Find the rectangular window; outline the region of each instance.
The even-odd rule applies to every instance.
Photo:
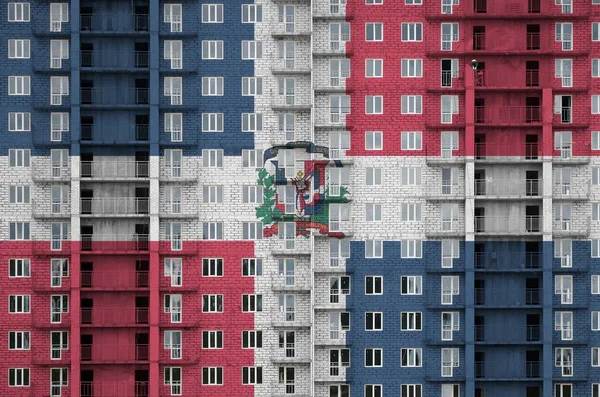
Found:
[[[68,313],[69,309],[69,295],[51,295],[51,323],[62,323],[62,313]]]
[[[203,258],[203,277],[223,277],[223,258]]]
[[[67,112],[50,112],[51,132],[51,142],[58,142],[62,141],[62,133],[70,130],[70,124],[69,120],[70,114]]]
[[[561,87],[573,87],[573,59],[555,59],[555,77],[561,79]]]
[[[164,17],[163,22],[170,24],[170,32],[182,32],[182,4],[164,4]]]
[[[568,377],[573,376],[573,348],[555,348],[555,367],[561,368],[561,372],[562,376]]]
[[[383,359],[383,349],[379,348],[366,348],[365,351],[365,367],[383,367],[382,357]]]
[[[367,397],[382,397],[383,395],[382,390],[383,386],[381,385],[375,385],[367,384],[369,385],[365,385],[365,392],[364,396]],[[381,0],[366,0],[369,1],[383,1]]]
[[[262,58],[262,41],[242,41],[242,60],[254,60]]]
[[[62,23],[68,23],[69,12],[68,7],[68,3],[50,3],[50,32],[62,32]]]
[[[401,23],[401,40],[407,42],[419,42],[423,40],[423,30],[422,23]]]
[[[223,222],[203,222],[203,240],[223,240]]]
[[[401,348],[401,367],[422,367],[422,348]]]
[[[383,312],[365,312],[365,331],[382,331],[383,327]]]
[[[441,51],[452,51],[453,46],[453,42],[458,42],[459,38],[459,23],[441,23]]]
[[[183,113],[164,113],[164,131],[170,133],[172,142],[182,142],[182,133]]]
[[[559,331],[561,336],[561,340],[573,340],[573,312],[559,311],[555,311],[555,331]],[[592,311],[592,330],[594,330],[594,316]]]
[[[51,397],[57,396],[57,397],[62,395],[61,388],[68,386],[68,368],[50,368],[51,390]]]
[[[30,331],[10,331],[9,334],[9,350],[30,350]]]
[[[600,77],[600,59],[592,59],[592,77],[596,78]]]
[[[263,159],[263,154],[262,150],[255,150],[243,149],[242,152],[242,164],[243,168],[247,168],[258,169],[262,168],[264,164]]]
[[[183,40],[164,40],[164,60],[171,60],[170,65],[171,69],[182,69],[183,65],[182,64]],[[204,42],[203,40],[203,51],[204,49]],[[204,51],[203,54],[204,57]]]
[[[223,203],[223,186],[211,185],[204,185],[203,188],[203,203]]]
[[[50,68],[62,68],[62,60],[69,59],[69,40],[50,40]]]
[[[366,96],[365,99],[365,113],[368,114],[383,114],[383,96]]]
[[[459,312],[441,312],[441,341],[449,341],[453,340],[453,333],[460,330],[460,316]]]
[[[9,167],[30,167],[30,153],[31,153],[30,149],[9,149]]]
[[[401,182],[403,186],[421,186],[421,167],[402,167],[402,175]]]
[[[401,114],[422,114],[422,95],[401,95]]]
[[[337,267],[341,265],[346,259],[350,257],[350,245],[349,240],[345,239],[337,240],[339,239],[332,239],[329,243],[329,259],[330,267]]]
[[[242,203],[247,204],[263,204],[263,187],[256,185],[243,185],[242,188]]]
[[[600,23],[598,22],[592,22],[592,41],[600,41]]]
[[[30,186],[9,186],[9,204],[28,204],[30,201]]]
[[[401,78],[423,78],[422,64],[423,64],[422,59],[401,59]]]
[[[202,331],[202,349],[223,349],[223,331],[208,331],[204,330],[206,331]]]
[[[202,367],[202,385],[223,385],[223,367]]]
[[[8,2],[8,22],[30,22],[30,3],[26,2]]]
[[[573,276],[569,275],[555,275],[555,294],[561,296],[561,304],[573,304]]]
[[[9,222],[9,240],[30,240],[30,222]]]
[[[281,136],[283,136],[286,141],[295,141],[295,128],[296,118],[295,114],[291,113],[283,113],[278,115],[279,123],[279,132]]]
[[[202,40],[202,60],[219,60],[223,59],[224,49],[224,42],[221,40]]]
[[[257,96],[262,95],[263,91],[263,77],[242,77],[242,96]]]
[[[223,4],[202,4],[202,23],[223,23]]]
[[[365,150],[383,150],[383,131],[365,131]]]
[[[350,40],[350,23],[329,23],[330,30],[330,34],[329,47],[331,51],[339,51],[344,48],[346,42]]]
[[[459,99],[458,95],[441,95],[441,124],[451,124],[453,121],[453,115],[459,114]]]
[[[202,77],[202,96],[223,96],[223,89],[224,81],[223,77]]]
[[[170,359],[181,359],[182,351],[182,331],[164,331],[164,350],[170,350]]]
[[[559,41],[562,42],[562,51],[573,51],[573,23],[555,23],[555,41]]]
[[[592,114],[600,114],[600,95],[591,95],[592,109]]]
[[[182,367],[164,367],[164,385],[170,387],[170,391],[171,395],[182,395]]]
[[[224,132],[224,117],[223,113],[202,113],[202,132]]]
[[[202,300],[203,304],[202,309],[203,312],[223,312],[223,295],[207,294],[202,295]]]
[[[262,331],[242,331],[242,349],[253,349],[262,348]]]
[[[223,168],[223,160],[224,154],[223,149],[203,149],[202,152],[203,167],[210,168]]]
[[[30,277],[30,259],[20,258],[18,259],[9,259],[9,278],[26,278]]]
[[[421,222],[421,203],[404,203],[401,205],[402,213],[402,221],[407,222]]]
[[[401,131],[401,150],[422,150],[422,131]]]
[[[170,314],[170,323],[182,323],[182,294],[164,294],[164,313]]]
[[[30,387],[30,372],[29,368],[9,368],[8,373],[8,383],[9,387]]]
[[[365,258],[382,258],[383,256],[383,241],[381,240],[366,240],[365,243]]]
[[[365,77],[370,78],[382,78],[383,76],[383,59],[367,59],[365,60],[366,68]]]
[[[401,295],[422,295],[422,276],[401,276]]]
[[[402,384],[401,387],[401,397],[421,397],[422,395],[422,385],[418,384]],[[419,0],[406,0],[407,2],[409,1],[413,2],[414,1],[421,1]],[[410,3],[413,4],[422,4],[420,3]]]
[[[350,75],[350,59],[333,59],[329,61],[329,82],[331,87],[340,87],[346,80]]]
[[[340,277],[329,277],[330,293],[330,303],[339,303],[341,296],[350,294],[350,277],[344,276]]]
[[[26,96],[30,95],[31,91],[31,80],[30,76],[8,76],[8,95],[17,95]]]
[[[257,132],[262,131],[263,127],[263,117],[262,113],[242,113],[242,132]]]
[[[243,258],[242,261],[242,276],[251,277],[262,276],[262,259],[258,258]]]
[[[170,77],[164,76],[164,96],[170,97],[170,105],[182,105],[182,77]]]
[[[442,240],[441,243],[442,264],[441,265],[442,268],[452,268],[454,259],[460,258],[460,244],[459,240]]]
[[[170,285],[173,287],[182,287],[182,258],[165,258],[164,263],[164,276],[170,278]]]
[[[30,59],[30,40],[26,39],[8,39],[8,59]]]
[[[382,184],[382,170],[381,168],[373,167],[366,167],[365,170],[365,184],[368,186],[381,186]]]
[[[51,105],[58,106],[63,104],[63,96],[69,96],[69,77],[65,76],[50,76]]]
[[[401,258],[422,258],[422,240],[416,240],[412,239],[410,240],[401,240]]]
[[[242,4],[242,23],[257,23],[263,21],[263,14],[261,5],[247,4]]]
[[[366,37],[365,38],[366,41],[383,41],[383,23],[366,23],[365,26]]]
[[[441,358],[442,362],[441,375],[443,377],[453,377],[453,369],[459,367],[459,348],[441,348]]]
[[[422,312],[401,312],[401,331],[422,331]]]
[[[383,276],[365,276],[365,295],[383,295]]]
[[[259,240],[263,238],[263,226],[262,222],[242,222],[242,240]]]
[[[182,223],[178,222],[166,222],[164,226],[165,233],[164,234],[164,240],[170,241],[171,245],[171,250],[182,250]]]
[[[449,305],[453,304],[453,297],[459,295],[460,288],[459,286],[460,280],[459,276],[441,276],[441,305]]]
[[[60,259],[56,258],[52,258],[50,263],[51,267],[51,284],[50,282],[51,287],[57,288],[62,286],[62,279],[69,277],[69,260],[65,258]]]
[[[242,367],[242,384],[262,384],[262,367]]]
[[[68,331],[56,331],[50,333],[51,357],[51,359],[56,360],[60,360],[62,357],[62,351],[68,350]]]

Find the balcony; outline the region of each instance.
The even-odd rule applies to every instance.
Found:
[[[338,127],[343,129],[350,128],[347,124],[347,119],[351,109],[350,107],[317,107],[315,113],[315,128],[326,129]]]
[[[426,224],[425,231],[426,235],[432,237],[455,236],[464,236],[465,232],[464,221],[457,216],[453,218],[442,218],[438,215],[427,218],[425,224]]]
[[[491,236],[502,235],[533,235],[541,233],[541,217],[537,215],[527,215],[524,219],[520,217],[498,216],[475,216],[475,233],[478,235],[487,235]]]
[[[146,344],[101,344],[81,344],[81,358],[82,364],[133,364],[147,362],[149,357],[149,346]]]
[[[70,161],[62,162],[53,162],[47,158],[36,157],[32,159],[32,164],[31,175],[33,180],[37,182],[66,182],[70,181],[71,175]]]
[[[286,75],[311,74],[311,67],[308,58],[293,57],[291,58],[274,58],[271,62],[271,70],[274,75]]]
[[[298,308],[297,306],[296,311],[280,312],[274,313],[270,316],[271,320],[271,325],[276,328],[310,328],[311,324],[306,315],[306,318],[301,318],[300,313],[304,313],[305,309],[307,314],[308,312],[307,308]]]
[[[465,53],[472,56],[483,55],[501,55],[505,56],[516,55],[538,55],[552,53],[552,48],[553,40],[550,39],[550,35],[545,34],[543,35],[537,32],[527,32],[523,29],[520,34],[513,37],[508,37],[505,35],[494,35],[492,32],[488,34],[484,33],[473,33],[472,37],[468,37],[465,44]]]
[[[115,130],[115,128],[107,131],[106,129],[103,131],[101,126],[95,126],[92,124],[81,124],[81,139],[80,143],[83,145],[124,145],[147,144],[149,137],[149,125],[145,124],[139,124],[127,126],[123,126]]]
[[[558,199],[563,200],[585,200],[589,199],[590,193],[590,180],[586,178],[572,178],[571,182],[560,183],[554,182],[553,187],[553,199],[556,200]]]
[[[138,271],[134,272],[130,271],[113,272],[101,271],[81,271],[81,290],[106,291],[104,290],[113,291],[117,290],[122,291],[136,290],[143,289],[148,289],[149,285],[149,276],[148,271]]]
[[[274,93],[271,97],[271,106],[274,111],[309,111],[312,109],[311,98],[307,95],[285,94],[278,95]]]
[[[540,378],[541,376],[541,362],[537,361],[526,361],[526,378]]]
[[[309,353],[309,349],[306,349],[305,343],[286,343],[285,347],[273,348],[270,355],[272,363],[287,364],[300,364],[305,363],[307,364],[311,362],[311,359]]]
[[[145,14],[111,14],[98,15],[86,14],[80,15],[80,30],[82,34],[93,34],[98,33],[104,35],[111,35],[148,34],[149,28],[149,16]]]
[[[87,108],[137,107],[146,106],[149,104],[149,88],[119,88],[115,89],[105,88],[87,88],[81,87],[81,106]]]
[[[549,87],[551,81],[549,77],[546,73],[540,73],[540,71],[535,69],[514,71],[499,70],[495,71],[489,70],[476,70],[474,79],[474,85],[477,90],[541,90],[542,87]]]
[[[426,159],[427,164],[435,165],[454,164],[465,164],[465,158],[463,150],[458,150],[446,148],[441,148],[433,145],[425,147]]]
[[[91,253],[106,254],[110,253],[117,254],[124,254],[146,252],[149,250],[149,236],[146,234],[115,234],[111,235],[81,234],[81,249],[82,253]]]
[[[508,296],[506,294],[506,290],[502,289],[486,288],[474,288],[474,302],[475,306],[484,306],[489,309],[496,308],[502,309],[507,308],[526,308],[532,306],[539,306],[541,303],[541,289],[537,288],[526,288],[522,289],[523,294],[515,294]]]
[[[271,20],[271,23],[269,27],[271,34],[274,38],[280,38],[309,37],[311,34],[310,28],[312,24],[310,20],[311,14],[307,9],[302,12],[298,11],[291,15],[277,16]]]
[[[492,179],[488,180],[484,179],[477,179],[474,181],[475,187],[475,199],[482,199],[489,198],[498,199],[502,198],[509,199],[520,199],[541,198],[542,194],[543,180],[533,179],[522,179],[508,180]]]
[[[143,308],[118,309],[114,308],[81,308],[81,316],[80,320],[83,327],[87,326],[90,327],[147,327],[149,322],[149,308]]]
[[[490,163],[509,163],[522,162],[526,163],[533,162],[541,162],[542,160],[540,150],[538,143],[522,143],[508,144],[486,143],[475,143],[475,162]]]
[[[80,198],[80,212],[82,216],[87,217],[145,217],[149,216],[149,198],[123,197],[102,197],[100,198]]]
[[[116,180],[134,181],[143,178],[148,178],[149,174],[149,161],[82,161],[80,165],[81,179],[107,180],[112,182]]]
[[[445,181],[439,180],[435,180],[431,181],[427,181],[423,187],[424,196],[429,200],[436,201],[447,201],[456,200],[460,201],[465,199],[465,192],[464,183],[450,181],[450,180]]]
[[[507,345],[528,344],[532,342],[540,342],[541,338],[541,325],[526,325],[524,329],[520,327],[514,329],[515,333],[511,334],[504,333],[495,329],[494,327],[487,328],[489,332],[486,332],[486,327],[483,325],[475,325],[475,342],[484,343],[494,345]],[[524,338],[515,337],[518,332],[523,332]]]
[[[32,242],[32,250],[34,254],[41,255],[50,255],[54,256],[61,255],[69,255],[71,251],[72,242],[67,239],[71,238],[68,236],[64,241],[58,236],[45,236],[47,237],[36,236]]]
[[[504,2],[498,2],[482,0],[467,0],[467,4],[465,6],[465,14],[472,17],[483,18],[540,18],[540,15],[542,7],[540,3],[544,0],[511,0]],[[548,11],[545,6],[543,11],[547,12]]]
[[[148,69],[149,65],[149,55],[148,51],[80,51],[80,64],[81,70],[86,72],[95,70],[102,71],[126,71],[134,69]]]
[[[475,252],[475,269],[482,270],[497,271],[501,272],[510,271],[534,270],[542,268],[542,252]]]
[[[271,275],[271,286],[273,291],[281,291],[310,292],[311,288],[310,282],[310,278],[306,277],[301,277],[293,273],[291,273],[284,275]]]
[[[38,218],[42,219],[47,218],[66,218],[71,217],[71,208],[69,203],[53,203],[49,201],[35,200],[31,200],[32,208],[32,214],[34,218]]]
[[[591,147],[589,143],[577,142],[572,142],[568,143],[565,143],[561,146],[555,146],[554,149],[552,159],[553,163],[558,164],[586,164],[590,162],[590,153]],[[568,125],[563,127],[568,128]]]
[[[300,255],[305,255],[309,256],[313,254],[312,253],[311,240],[303,237],[290,236],[290,238],[272,238],[270,242],[270,247],[273,255],[277,256]]]
[[[583,217],[575,219],[572,218],[560,219],[555,218],[553,222],[553,234],[558,237],[585,237],[589,236],[590,232],[591,223],[590,218],[582,219]]]
[[[166,197],[162,197],[160,204],[159,213],[160,217],[165,218],[193,218],[198,217],[199,213],[198,208],[198,204],[196,200],[176,201],[165,200]]]
[[[498,127],[505,126],[541,127],[543,107],[538,106],[509,106],[497,107],[475,106],[475,125],[480,126]]]
[[[113,397],[117,396],[130,397],[149,397],[149,382],[133,381],[93,381],[91,382],[80,382],[80,397]]]

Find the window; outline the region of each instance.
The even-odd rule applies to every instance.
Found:
[[[68,331],[54,331],[50,333],[51,358],[51,359],[56,360],[60,360],[62,357],[62,351],[68,350]]]
[[[379,5],[383,4],[383,0],[365,0],[365,3],[368,5]]]
[[[383,366],[382,359],[383,353],[383,349],[379,348],[368,348],[366,349],[365,350],[365,367],[381,367]]]
[[[401,258],[422,258],[422,240],[414,240],[401,240]]]
[[[286,141],[295,141],[295,120],[296,116],[292,113],[283,113],[278,115],[279,123],[279,133],[284,137]]]
[[[460,242],[457,240],[442,240],[441,243],[442,259],[442,263],[441,268],[453,268],[453,260],[460,257]]]
[[[600,275],[592,275],[591,278],[591,294],[600,294]]]
[[[29,368],[9,368],[8,383],[10,387],[30,387],[30,372]]]
[[[561,332],[561,340],[573,340],[573,312],[569,312],[557,311],[555,314],[555,330]],[[594,319],[594,315],[592,313],[592,331],[593,329]]]
[[[69,123],[69,112],[50,112],[51,132],[51,141],[58,142],[62,141],[62,133],[70,130]]]
[[[600,23],[596,22],[593,22],[592,25],[592,41],[600,41]]]
[[[383,312],[365,312],[365,331],[381,331],[383,327]]]
[[[14,2],[10,3],[9,1],[8,6],[8,22],[30,22],[30,3],[26,2],[22,2],[18,3]]]
[[[30,76],[8,76],[8,95],[30,95],[30,91],[31,85]]]
[[[401,207],[402,209],[402,221],[407,222],[421,222],[421,203],[403,203]]]
[[[65,258],[61,259],[56,259],[51,259],[51,286],[56,288],[62,286],[62,279],[69,277],[69,260]]]
[[[402,178],[401,183],[405,186],[417,186],[421,185],[421,167],[402,167]]]
[[[422,23],[401,23],[401,40],[408,42],[419,42],[423,40],[423,34]]]
[[[50,68],[62,68],[62,59],[69,59],[69,40],[50,40]]]
[[[441,276],[441,305],[449,305],[453,304],[453,296],[459,296],[459,284],[460,280],[459,276]]]
[[[441,341],[449,341],[453,340],[453,333],[460,330],[460,316],[459,312],[441,312]]]
[[[178,222],[166,222],[164,226],[165,230],[164,239],[171,242],[171,250],[182,250],[182,223]]]
[[[223,295],[207,294],[202,296],[203,305],[201,310],[204,312],[223,312]]]
[[[170,32],[182,32],[182,4],[164,4],[164,23],[170,24]]]
[[[593,95],[591,96],[592,102],[592,114],[600,114],[600,95]]]
[[[340,300],[341,296],[350,294],[350,277],[346,276],[339,277],[329,277],[330,295],[330,303],[340,303],[341,299]]]
[[[365,295],[383,295],[383,276],[365,276]]]
[[[287,250],[291,250],[295,249],[296,231],[296,222],[278,222],[278,239],[284,241],[285,246],[283,247]]]
[[[202,96],[223,96],[223,77],[202,77]]]
[[[263,204],[263,187],[256,185],[243,185],[242,188],[242,202],[245,204]]]
[[[573,348],[555,348],[555,367],[561,368],[562,376],[573,376]]]
[[[561,304],[573,304],[573,277],[570,275],[555,275],[555,294],[561,296]]]
[[[366,167],[365,170],[366,173],[365,178],[365,182],[367,186],[381,186],[382,184],[382,170],[381,168],[373,167]]]
[[[203,203],[223,203],[223,186],[209,185],[205,185],[203,188]]]
[[[402,131],[401,134],[401,150],[422,150],[422,131]]]
[[[164,40],[164,60],[171,60],[170,65],[171,69],[182,69],[182,54],[183,40]],[[203,58],[204,56],[204,45],[205,41],[203,41]],[[207,45],[207,50],[211,49]]]
[[[401,331],[422,331],[422,312],[401,312]]]
[[[170,133],[172,142],[182,142],[182,133],[183,113],[164,113],[164,131]]]
[[[329,74],[330,78],[329,82],[331,87],[339,87],[350,75],[350,59],[333,59],[329,61]]]
[[[405,0],[405,4],[408,5],[422,5],[422,0]],[[412,395],[409,397],[418,397],[416,396],[412,396]],[[405,397],[404,394],[403,397]],[[420,397],[420,394],[419,395]]]
[[[422,65],[422,59],[401,59],[401,78],[423,78]]]
[[[247,349],[251,349],[262,348],[262,331],[242,331],[242,348]]]
[[[382,385],[365,385],[365,392],[364,396],[367,397],[381,397],[383,396],[382,389]],[[366,0],[369,1],[378,1],[376,0]]]
[[[452,51],[452,46],[453,42],[458,42],[459,38],[459,23],[441,23],[441,51]]]
[[[9,167],[30,167],[30,149],[9,149]]]
[[[600,395],[600,383],[592,383],[592,397],[599,397]],[[600,3],[597,3],[598,0],[593,0],[592,4],[600,4]]]
[[[9,222],[9,240],[30,240],[30,222]]]
[[[50,32],[62,32],[62,23],[68,23],[69,12],[68,9],[68,3],[50,3]]]
[[[223,4],[202,4],[202,23],[223,23]]]
[[[242,113],[242,132],[255,132],[262,131],[263,127],[263,120],[262,113]]]
[[[69,96],[69,78],[66,76],[50,76],[51,96],[51,105],[62,105],[62,96]]]
[[[460,385],[458,384],[443,384],[441,385],[442,391],[441,397],[460,397]]]
[[[340,376],[340,367],[350,367],[350,349],[329,349],[330,372],[330,376]]]
[[[366,70],[365,77],[370,78],[382,78],[383,76],[383,59],[366,59],[365,62],[366,66]]]
[[[68,232],[69,222],[52,222],[51,225],[51,249],[57,251],[62,249],[62,242],[68,240]]]
[[[554,219],[558,224],[558,228],[563,231],[567,231],[571,230],[571,226],[572,204],[570,203],[555,203],[554,206]]]
[[[8,59],[30,59],[30,40],[26,39],[8,39]]]
[[[573,38],[573,23],[555,23],[555,41],[559,41],[562,42],[562,51],[573,51],[573,46],[572,42]]]
[[[350,386],[348,385],[330,385],[329,388],[329,397],[349,397],[350,395]]]
[[[164,77],[164,96],[170,97],[170,105],[182,105],[182,77]]]
[[[365,131],[365,150],[383,150],[383,131]]]
[[[458,95],[441,95],[441,124],[451,124],[453,120],[453,115],[459,113],[459,99]]]
[[[166,210],[172,214],[182,214],[182,190],[183,190],[182,186],[166,186],[164,191],[165,197],[165,202]]]
[[[61,396],[61,388],[64,386],[68,386],[68,368],[50,368],[51,377],[50,375],[51,381],[51,396],[55,397]]]
[[[573,397],[573,385],[571,384],[555,384],[555,392],[554,397]]]
[[[242,276],[249,277],[262,276],[262,259],[256,258],[243,258],[242,261]]]
[[[591,167],[592,179],[592,185],[598,186],[599,184],[600,186],[600,167]]]
[[[596,78],[600,77],[600,59],[592,59],[592,77]]]
[[[218,168],[223,167],[223,158],[224,154],[222,149],[203,149],[202,152],[203,163],[203,167]]]
[[[401,348],[401,367],[422,367],[422,348]]]
[[[164,367],[164,385],[170,387],[171,395],[182,395],[182,371],[181,367]]]
[[[242,384],[262,384],[262,367],[242,367]]]
[[[263,155],[262,150],[253,150],[243,149],[242,152],[242,164],[243,168],[248,168],[259,169],[263,167]]]
[[[337,267],[341,265],[346,259],[350,257],[350,244],[349,240],[345,239],[337,240],[339,239],[332,239],[329,243],[329,259],[330,267]]]
[[[573,87],[573,63],[572,59],[555,59],[555,78],[561,78],[561,87]]]
[[[182,287],[182,258],[165,258],[164,263],[164,276],[170,278],[170,285],[173,287]]]
[[[25,278],[30,277],[30,259],[9,259],[9,278]]]
[[[170,313],[170,323],[182,323],[182,294],[164,294],[164,313]]]
[[[442,363],[441,374],[442,377],[453,377],[453,369],[459,367],[459,348],[441,348],[441,359]]]
[[[383,114],[383,96],[366,96],[365,99],[365,104],[366,108],[365,113],[368,114]]]
[[[330,331],[329,338],[332,340],[337,340],[348,331],[350,330],[350,313],[346,312],[341,312],[337,313],[330,313],[329,317],[330,319],[330,325],[329,323]]]
[[[345,22],[343,23],[330,23],[330,40],[329,42],[331,51],[339,51],[345,48],[345,42],[350,40],[350,24]]]
[[[401,114],[422,114],[422,95],[402,95],[401,100]]]
[[[383,241],[381,240],[366,240],[365,243],[365,258],[382,258],[383,256]]]
[[[350,103],[350,96],[346,95],[331,95],[330,98],[330,123],[336,124],[341,123],[345,123],[345,116],[351,112]]]
[[[242,60],[254,60],[262,58],[262,41],[242,41]]]
[[[259,240],[263,238],[263,222],[242,222],[242,240]]]
[[[422,295],[422,276],[401,276],[401,295]]]
[[[30,201],[30,190],[29,186],[9,186],[9,204],[28,204]]]
[[[224,128],[224,118],[223,113],[202,113],[202,132],[223,132]]]
[[[164,331],[164,350],[170,350],[170,359],[181,359],[182,347],[181,343],[182,341],[182,331]]]
[[[591,257],[595,258],[599,258],[600,256],[600,239],[592,239],[591,242]]]
[[[10,331],[9,334],[9,350],[30,350],[30,331]]]
[[[246,4],[242,4],[242,23],[253,23],[262,22],[263,18],[262,9],[262,5]]]
[[[297,199],[296,194],[296,189],[294,185],[283,185],[277,187],[278,194],[277,197],[277,203],[284,205],[284,214],[296,214],[296,203]],[[340,184],[335,185],[335,181],[341,183],[342,182],[333,180],[332,176],[330,171],[330,178],[328,186],[328,190],[329,196],[340,196],[341,186]]]
[[[242,96],[255,96],[262,95],[263,79],[262,77],[242,77]]]
[[[422,395],[422,385],[418,384],[402,384],[401,387],[401,397],[421,397]],[[405,0],[408,1],[421,1],[419,0]],[[419,3],[414,3],[417,4],[421,4]]]
[[[206,331],[202,331],[202,349],[223,349],[223,331],[210,331],[204,330]]]
[[[69,295],[51,295],[51,323],[62,323],[62,313],[68,313],[69,309]]]
[[[223,59],[224,49],[223,51],[224,43],[222,40],[202,40],[202,60],[219,60]],[[171,58],[172,62],[171,63],[173,69],[177,69],[173,65],[173,58]]]
[[[219,277],[223,276],[223,258],[203,258],[203,277]]]
[[[591,327],[592,331],[600,331],[600,311],[592,311],[591,314]]]
[[[366,23],[365,26],[366,37],[365,40],[368,41],[383,41],[383,23]]]
[[[164,168],[166,169],[168,177],[177,178],[181,178],[182,174],[182,167],[183,151],[180,149],[164,149]]]

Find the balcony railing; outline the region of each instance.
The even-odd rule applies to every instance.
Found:
[[[102,15],[82,14],[80,17],[80,28],[81,32],[121,33],[126,32],[148,32],[149,28],[149,16],[146,14],[134,14]]]
[[[474,181],[475,185],[475,196],[494,197],[537,197],[542,195],[543,180],[533,179],[502,180],[500,179],[477,179]]]
[[[81,344],[81,361],[86,362],[120,363],[127,363],[143,361],[148,361],[149,355],[149,346],[145,344]]]
[[[271,67],[272,71],[283,72],[306,72],[310,71],[310,63],[308,62],[308,58],[299,57],[298,55],[294,57],[289,57],[285,58],[277,57],[272,60]]]
[[[149,247],[149,236],[146,234],[119,234],[107,235],[81,234],[81,250],[86,251],[107,253],[110,252],[139,252],[148,251]]]
[[[541,123],[542,107],[538,106],[509,106],[497,107],[475,106],[475,123],[478,124],[498,126],[523,125],[530,124]]]
[[[475,216],[475,233],[484,234],[518,234],[539,233],[541,230],[541,217],[536,215],[526,215],[524,219],[519,217],[497,216]]]
[[[49,201],[35,200],[31,200],[33,216],[37,218],[67,217],[71,217],[71,208],[70,203],[66,202],[60,202],[54,203]]]
[[[297,12],[291,15],[286,15],[282,17],[276,16],[271,20],[270,29],[272,35],[276,36],[285,35],[283,36],[292,35],[308,35],[311,33],[309,27],[312,26],[309,18],[311,14],[308,12],[301,13]]]
[[[470,15],[485,15],[485,14],[497,16],[516,17],[521,17],[525,14],[540,14],[541,10],[541,6],[540,2],[544,0],[512,0],[509,2],[497,2],[482,0],[472,0],[473,6],[471,9],[468,4],[466,6],[467,11],[466,13]]]
[[[589,235],[590,231],[590,218],[576,217],[577,218],[569,217],[571,218],[553,219],[553,233],[558,236],[585,236]]]
[[[585,198],[589,197],[590,193],[590,180],[586,178],[572,178],[570,182],[566,182],[560,183],[554,182],[553,189],[553,198],[573,199],[580,198]]]
[[[536,69],[524,69],[516,72],[508,72],[504,70],[490,71],[492,70],[476,70],[475,75],[475,87],[483,88],[508,89],[524,89],[528,87],[534,87],[547,86],[549,82],[548,75]]]
[[[32,160],[32,176],[33,180],[55,180],[57,181],[70,179],[71,173],[70,162],[53,162],[49,160],[37,157]]]
[[[551,42],[548,35],[543,36],[538,32],[528,32],[522,31],[522,36],[516,35],[513,37],[508,37],[505,35],[497,35],[482,33],[475,33],[468,39],[467,50],[473,53],[485,52],[490,53],[512,53],[516,54],[521,52],[530,51],[549,51],[551,48]]]
[[[117,69],[123,69],[140,68],[147,69],[149,66],[149,51],[80,51],[80,65],[81,69],[90,68]]]
[[[523,270],[540,269],[542,262],[542,252],[475,252],[475,269],[498,270]]]
[[[273,94],[271,97],[271,106],[276,109],[279,108],[311,108],[311,102],[310,98],[302,93],[296,91],[291,94]]]
[[[541,326],[539,325],[526,325],[526,340],[529,342],[536,342],[541,340]]]
[[[127,178],[147,178],[149,174],[149,161],[81,161],[81,178],[103,178],[112,179]]]
[[[485,377],[485,362],[477,361],[475,363],[475,378],[481,378]]]
[[[111,308],[81,308],[81,325],[100,326],[133,326],[131,327],[147,325],[149,320],[149,308],[143,308],[119,309]]]
[[[149,105],[149,88],[120,88],[116,89],[94,88],[81,87],[81,105],[88,105],[114,106],[133,105]]]
[[[92,381],[90,382],[80,382],[80,397],[110,397],[114,396],[133,397],[149,397],[149,382],[145,381]]]
[[[526,361],[526,377],[529,378],[539,378],[541,373],[541,362],[537,361]]]
[[[134,272],[128,271],[117,272],[97,271],[81,271],[81,289],[108,290],[112,290],[121,289],[125,290],[144,289],[149,287],[149,278],[148,271],[138,271]]]
[[[510,145],[506,144],[486,143],[475,143],[475,160],[479,162],[483,161],[496,162],[513,162],[516,160],[537,161],[541,161],[538,143],[518,143]]]
[[[590,158],[590,151],[591,147],[590,144],[581,142],[572,142],[568,143],[564,143],[561,147],[555,147],[554,150],[552,160],[555,163],[585,163],[589,162]]]
[[[125,144],[131,142],[147,142],[149,138],[149,125],[145,124],[138,124],[122,128],[116,131],[113,129],[109,131],[102,131],[100,126],[95,127],[93,124],[81,124],[81,144],[104,144],[108,145],[115,144]]]
[[[500,291],[490,288],[475,288],[474,291],[475,305],[501,306],[506,307],[513,307],[520,306],[524,303],[526,305],[540,305],[541,290],[538,288],[527,288],[523,289],[524,295],[516,294],[509,296],[507,296]]]
[[[350,113],[350,107],[330,108],[332,107],[317,107],[316,110],[316,124],[323,126],[345,126],[347,118]]]
[[[483,325],[476,325],[474,326],[475,336],[475,341],[477,342],[481,342],[485,341],[485,326]]]
[[[149,213],[149,198],[122,197],[104,197],[100,198],[80,198],[80,210],[82,215],[143,215]]]

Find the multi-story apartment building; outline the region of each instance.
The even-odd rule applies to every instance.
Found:
[[[0,395],[12,397],[312,396],[317,397],[561,397],[600,396],[600,230],[600,100],[600,0],[271,0],[241,1],[74,0],[62,2],[35,1],[0,3],[0,166],[3,171],[0,193],[0,300],[7,308],[0,325]]]

